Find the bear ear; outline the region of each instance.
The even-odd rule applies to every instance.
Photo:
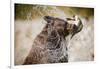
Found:
[[[44,20],[48,22],[46,23],[51,23],[54,19],[54,17],[48,16],[44,16]]]
[[[66,18],[66,20],[74,20],[71,18]]]

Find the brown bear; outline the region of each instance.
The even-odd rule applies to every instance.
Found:
[[[75,25],[73,26],[73,24],[70,24],[66,21],[62,19],[49,16],[45,16],[44,19],[47,23],[46,25],[40,33],[39,36],[38,34],[34,41],[31,49],[23,64],[24,65],[33,64],[37,64],[52,63],[67,62],[68,62],[68,55],[67,50],[68,52],[67,47],[66,41],[65,37],[69,35],[70,34],[72,34],[73,37],[73,33],[74,34],[79,32],[73,32],[79,30],[78,27],[80,27]],[[74,28],[78,28],[77,29],[74,30]],[[70,27],[71,25],[72,27]]]

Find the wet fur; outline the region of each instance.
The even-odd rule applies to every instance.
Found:
[[[51,33],[47,32],[51,30],[48,30],[49,25],[47,24],[41,33],[38,35],[34,41],[32,48],[25,60],[26,61],[22,64],[36,64],[47,63],[51,63],[64,62],[68,62],[67,56],[68,58],[67,51],[66,42],[64,34],[61,34],[65,31],[62,32],[58,30],[57,31],[54,29],[50,32]],[[52,38],[56,37],[58,38],[52,39],[50,38],[54,37]],[[55,46],[57,43],[58,45],[55,47]],[[58,42],[59,39],[59,44]],[[57,36],[58,35],[60,36]]]
[[[68,62],[68,59],[67,48],[65,36],[66,38],[67,34],[68,36],[70,31],[66,30],[67,28],[67,24],[69,24],[65,21],[61,19],[57,18],[50,17],[46,17],[46,19],[44,18],[47,22],[46,26],[44,27],[40,34],[36,37],[34,41],[31,49],[23,64],[23,65],[30,64],[36,64],[51,63],[55,63],[64,62]]]

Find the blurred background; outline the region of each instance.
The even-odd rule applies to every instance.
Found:
[[[46,24],[46,23],[43,18],[43,17],[48,15],[51,16],[60,18],[66,20],[67,17],[72,17],[74,15],[78,15],[81,19],[83,24],[83,28],[82,31],[75,35],[71,41],[69,42],[68,47],[69,62],[82,61],[93,61],[94,59],[94,10],[93,8],[79,7],[75,7],[59,6],[42,5],[41,5],[21,4],[15,4],[14,7],[15,5],[15,9],[14,11],[15,15],[14,20],[15,18],[15,32],[14,30],[15,34],[15,65],[21,65],[23,62],[25,58],[28,54],[32,46],[32,44],[34,40],[35,37],[41,32],[43,28]],[[67,37],[66,38],[67,40]]]

